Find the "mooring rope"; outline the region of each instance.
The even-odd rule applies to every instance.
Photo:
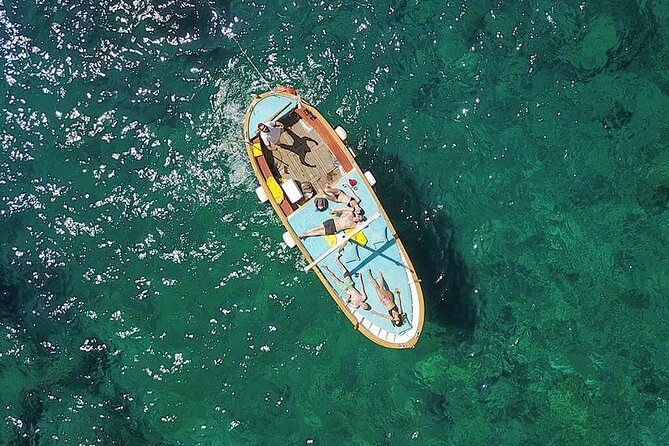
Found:
[[[230,37],[233,39],[238,46],[243,55],[245,56],[248,61],[255,70],[259,76],[261,80],[265,83],[269,90],[273,89],[272,88],[272,84],[268,81],[267,80],[251,59],[247,53],[235,37],[231,35]]]

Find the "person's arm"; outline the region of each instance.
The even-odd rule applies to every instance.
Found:
[[[274,121],[272,124],[276,127],[283,129],[284,128],[284,124],[279,121]]]
[[[333,215],[340,215],[346,213],[352,213],[353,211],[349,208],[338,208],[330,211],[330,214]]]
[[[396,294],[398,303],[397,303],[400,315],[400,319],[404,317],[404,312],[403,312],[401,299],[400,292],[398,288],[395,288],[394,291]]]
[[[360,281],[360,288],[361,294],[364,296],[363,301],[367,298],[364,285],[364,281],[362,279],[362,275],[359,273],[356,274],[356,275]]]
[[[389,320],[393,319],[390,316],[386,314],[380,313],[372,309],[373,310],[369,310],[369,312],[377,316],[385,319]]]

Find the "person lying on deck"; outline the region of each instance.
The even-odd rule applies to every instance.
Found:
[[[351,194],[354,196],[349,196],[340,189],[336,188],[333,188],[329,186],[325,186],[323,196],[329,200],[332,201],[345,204],[350,208],[355,209],[360,206],[361,199],[357,195],[351,187]]]
[[[325,264],[322,268],[331,278],[336,286],[346,299],[346,305],[354,309],[361,308],[368,311],[371,307],[365,301],[367,298],[364,288],[364,283],[360,280],[361,291],[357,290],[354,282],[350,275],[350,273],[340,260],[342,253],[340,249],[335,260],[343,274],[343,280],[340,280]],[[360,278],[360,273],[356,275]]]
[[[341,231],[352,228],[365,220],[364,212],[356,212],[351,209],[337,209],[329,212],[334,215],[339,214],[342,216],[333,219],[333,218],[326,220],[321,224],[311,229],[306,231],[299,235],[300,240],[312,236],[333,235]]]
[[[378,272],[379,278],[379,282],[377,282],[372,274],[371,269],[368,269],[368,273],[374,287],[381,302],[388,311],[388,315],[375,312],[374,313],[379,316],[390,320],[393,326],[398,327],[403,326],[403,314],[400,296],[400,292],[398,288],[394,289],[399,305],[395,304],[393,293],[387,290],[384,278],[381,272]]]
[[[330,213],[332,215],[343,215],[352,214],[354,217],[359,216],[363,216],[364,218],[365,212],[362,208],[358,206],[357,207],[351,208],[339,208],[331,210]]]

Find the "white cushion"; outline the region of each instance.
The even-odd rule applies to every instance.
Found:
[[[288,179],[281,184],[282,188],[286,194],[290,202],[294,204],[295,203],[302,199],[303,195],[301,191],[296,182],[292,179]]]

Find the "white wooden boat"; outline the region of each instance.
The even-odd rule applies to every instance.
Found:
[[[296,245],[306,260],[305,271],[313,270],[337,305],[358,331],[377,344],[391,348],[409,348],[415,345],[421,333],[424,319],[424,305],[420,281],[406,251],[373,188],[376,182],[372,174],[361,170],[355,160],[354,151],[345,145],[346,133],[341,127],[333,128],[313,106],[302,100],[292,87],[276,87],[275,89],[257,96],[251,101],[245,116],[243,127],[248,157],[260,184],[256,191],[260,201],[269,202],[285,227],[284,242],[292,247]],[[318,196],[311,194],[311,189],[319,193],[327,187],[341,189],[346,195],[359,197],[367,219],[355,227],[334,236],[318,236],[299,239],[298,235],[331,217],[330,213],[317,210],[314,202]],[[361,281],[371,309],[352,309],[347,303],[336,283],[325,271],[326,266],[342,280],[342,274],[335,259],[342,247],[341,261],[349,271],[357,289],[361,291]],[[382,271],[388,291],[400,291],[393,298],[403,314],[402,326],[391,323],[388,311],[379,298],[370,280],[368,269],[378,279],[378,272]],[[279,121],[284,129],[279,140],[271,149],[260,143],[258,123]],[[346,208],[346,204],[328,201],[328,210]]]

